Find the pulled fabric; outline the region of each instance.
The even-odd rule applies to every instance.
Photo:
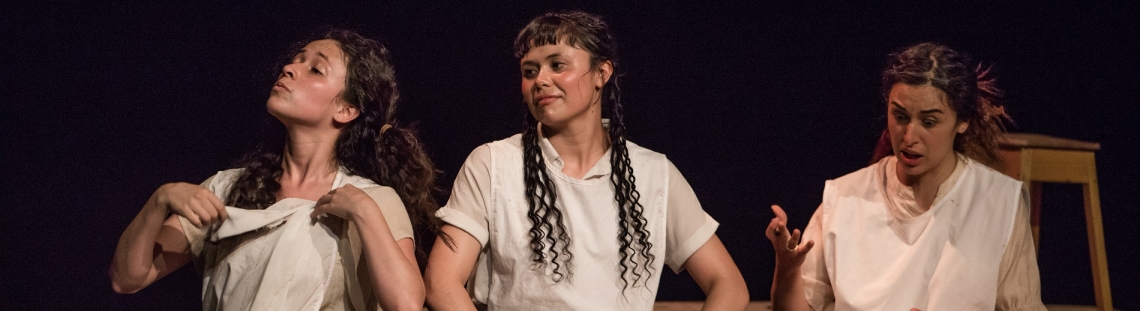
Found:
[[[329,284],[338,251],[338,237],[330,228],[310,218],[316,202],[302,199],[286,198],[263,210],[248,210],[226,206],[229,216],[208,239],[212,242],[231,237],[261,230],[270,230],[263,236],[246,242],[215,267],[204,273],[203,310],[319,310]]]

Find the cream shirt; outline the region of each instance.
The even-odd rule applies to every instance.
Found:
[[[997,283],[996,310],[1045,310],[1040,297],[1040,281],[1035,252],[1028,221],[1028,200],[1026,191],[1022,190],[1014,217],[1011,234],[1005,246],[995,278]],[[876,165],[883,168],[880,173],[884,182],[881,186],[888,195],[886,199],[890,223],[899,223],[904,225],[892,225],[899,239],[907,243],[913,243],[929,224],[926,220],[931,213],[922,211],[915,200],[913,190],[900,182],[893,169],[897,159],[889,157]],[[822,204],[814,213],[803,235],[802,241],[813,240],[817,244],[810,252],[801,269],[805,284],[805,292],[809,302],[815,310],[831,310],[835,308],[835,298],[825,263],[827,255],[820,243],[823,239],[823,227],[821,219],[823,211]],[[958,181],[968,161],[965,156],[958,154],[958,162],[952,174],[940,185],[932,206],[939,204]]]
[[[703,211],[693,191],[674,165],[662,155],[628,142],[627,146],[650,235],[655,260],[651,266],[654,272],[645,286],[623,290],[619,265],[616,204],[610,178],[609,151],[580,180],[561,174],[562,160],[546,138],[539,141],[547,169],[547,173],[557,190],[556,206],[562,210],[573,253],[573,276],[558,283],[552,282],[550,271],[534,269],[529,244],[530,222],[526,215],[529,209],[523,179],[521,133],[506,139],[482,145],[471,153],[457,176],[449,201],[437,214],[446,222],[469,233],[484,247],[472,279],[468,284],[477,302],[486,302],[490,310],[652,310],[663,263],[667,264],[678,274],[688,258],[714,234],[718,223]]]
[[[319,310],[356,310],[354,305],[362,305],[369,310],[380,310],[371,289],[369,272],[365,265],[360,265],[362,246],[355,225],[347,221],[341,221],[335,217],[324,217],[321,221],[339,236],[338,247],[346,250],[337,253],[332,270],[331,278]],[[261,237],[268,235],[273,229],[266,229],[254,231],[221,241],[214,245],[207,241],[206,229],[196,227],[185,218],[177,216],[189,244],[194,265],[199,274],[212,269],[239,248]],[[413,238],[414,234],[409,217],[402,202],[393,189],[381,186],[363,189],[379,206],[395,239]],[[233,169],[222,171],[203,182],[201,186],[211,190],[223,200],[227,197],[232,183],[241,173],[243,169]],[[337,178],[358,179],[371,183],[366,179],[352,175],[345,175],[342,171]],[[340,255],[350,251],[353,255],[347,260]],[[334,186],[342,183],[334,182]]]

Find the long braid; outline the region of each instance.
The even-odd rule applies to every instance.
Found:
[[[627,149],[619,88],[617,84],[618,75],[614,74],[602,88],[602,99],[603,111],[608,111],[610,120],[608,134],[611,151],[610,163],[612,168],[611,178],[618,215],[618,230],[616,238],[619,244],[621,279],[625,288],[636,287],[639,282],[644,286],[655,271],[652,267],[655,258],[644,212]],[[572,275],[572,254],[569,249],[571,240],[564,225],[562,212],[555,204],[557,200],[556,189],[546,172],[546,168],[538,142],[537,121],[528,117],[523,133],[524,159],[524,176],[529,206],[528,217],[532,224],[530,231],[530,243],[534,262],[543,268],[549,262],[554,264],[554,279],[557,283],[566,275]],[[515,42],[516,57],[522,57],[530,48],[562,42],[590,52],[592,65],[596,66],[604,62],[611,62],[616,73],[617,67],[616,40],[601,17],[581,12],[574,11],[562,13],[547,13],[532,20],[520,33]],[[559,257],[565,257],[560,264]],[[561,272],[564,267],[567,274]]]
[[[554,205],[557,200],[557,193],[556,188],[546,171],[547,170],[540,146],[535,123],[532,118],[527,117],[527,126],[523,133],[524,159],[524,178],[529,209],[527,215],[533,225],[529,231],[533,262],[538,268],[545,269],[548,263],[553,265],[554,282],[559,282],[567,276],[572,276],[571,264],[573,255],[569,249],[571,241],[564,224],[562,211]],[[547,250],[549,246],[549,255]]]
[[[618,208],[618,229],[619,252],[622,257],[619,263],[622,273],[623,288],[636,287],[639,280],[644,285],[653,272],[652,264],[656,258],[651,252],[652,244],[649,240],[650,234],[647,229],[647,221],[643,214],[645,208],[639,203],[640,195],[636,188],[636,178],[630,162],[624,131],[625,130],[620,97],[620,90],[617,83],[618,75],[611,78],[612,84],[603,91],[611,110],[609,132],[612,150],[610,160],[612,171],[610,178]],[[626,278],[627,273],[632,275],[632,281]],[[644,262],[639,262],[638,257],[643,258]]]

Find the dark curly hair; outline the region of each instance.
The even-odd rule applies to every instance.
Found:
[[[616,237],[619,243],[620,266],[624,288],[645,284],[654,271],[652,264],[656,258],[651,251],[653,245],[649,240],[650,232],[646,229],[647,223],[635,184],[636,180],[627,149],[618,82],[619,75],[614,74],[602,88],[603,117],[609,118],[608,135],[611,146],[610,162],[612,169],[610,181],[613,186],[618,209],[618,233]],[[572,255],[569,249],[571,241],[564,224],[562,210],[557,205],[557,192],[546,171],[537,131],[537,120],[528,115],[523,133],[524,157],[524,175],[529,208],[528,215],[531,222],[530,241],[533,262],[544,269],[547,264],[553,264],[553,278],[556,283],[573,274]],[[609,61],[616,72],[618,68],[616,41],[605,22],[599,16],[577,11],[558,13],[547,13],[535,18],[521,30],[514,44],[515,56],[521,58],[533,47],[562,43],[590,52],[592,70],[596,70],[600,64]]]
[[[436,232],[440,225],[439,220],[432,216],[439,207],[433,196],[437,171],[413,129],[400,126],[395,117],[396,104],[399,96],[394,69],[387,49],[378,41],[364,37],[350,30],[329,29],[308,40],[298,42],[291,50],[294,55],[310,42],[325,39],[336,41],[346,57],[346,86],[341,95],[342,99],[359,110],[359,116],[348,124],[337,139],[335,149],[335,160],[350,174],[365,177],[378,184],[393,188],[404,204],[416,233],[417,241],[427,241],[425,228]],[[281,188],[279,181],[283,173],[281,148],[262,147],[238,162],[245,169],[235,182],[225,200],[227,205],[250,209],[264,209],[276,202],[276,194]],[[417,255],[423,257],[422,248],[417,247]],[[392,126],[382,131],[384,124]]]
[[[975,62],[969,55],[955,51],[946,46],[933,43],[921,43],[907,48],[890,56],[888,65],[882,74],[882,96],[886,101],[893,86],[899,83],[916,86],[930,85],[944,92],[948,99],[948,106],[954,110],[959,121],[969,122],[967,130],[955,137],[953,149],[973,159],[985,164],[999,167],[1003,164],[998,153],[998,140],[1000,135],[1005,132],[1005,123],[1012,121],[1002,105],[1002,92],[995,85],[995,79],[991,76],[990,68]],[[873,163],[893,153],[888,130],[884,130],[872,159]]]

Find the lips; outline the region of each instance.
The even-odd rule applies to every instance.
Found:
[[[279,81],[274,85],[275,90],[276,89],[279,88],[285,91],[290,91],[290,90],[283,82]]]
[[[539,95],[534,98],[534,102],[538,105],[547,105],[551,103],[558,98],[559,98],[559,96],[553,95]]]
[[[907,150],[899,150],[899,160],[903,162],[903,164],[910,166],[917,166],[919,161],[922,157],[924,156],[920,154],[913,151]]]

